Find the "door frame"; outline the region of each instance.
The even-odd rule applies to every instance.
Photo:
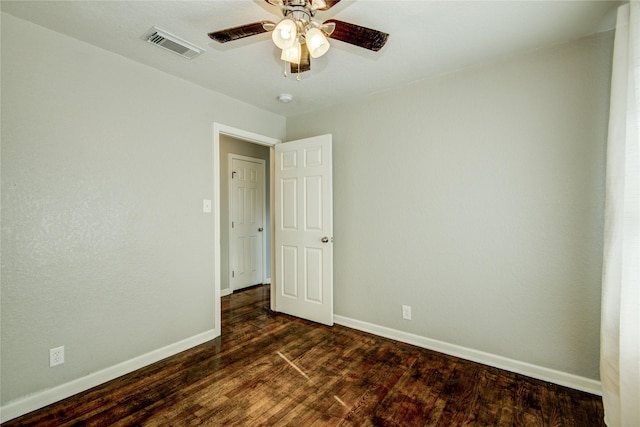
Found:
[[[232,164],[234,159],[256,163],[262,165],[263,175],[262,196],[259,202],[263,220],[263,228],[268,228],[264,222],[266,215],[266,161],[262,159],[233,153],[228,153],[228,170],[232,172]],[[231,247],[232,249],[231,237],[232,229],[231,224],[231,220],[233,217],[233,198],[232,191],[234,180],[228,180],[228,193],[229,225],[227,223],[229,239],[229,270],[228,275],[229,273],[230,292],[235,291],[231,285],[232,280],[232,260]],[[262,256],[260,261],[262,266],[262,273],[260,279],[261,283],[265,283],[266,276],[267,253],[266,232],[262,236]]]
[[[221,276],[220,272],[221,266],[221,250],[220,237],[221,237],[220,210],[220,136],[224,135],[248,142],[256,144],[270,147],[270,169],[269,173],[271,178],[273,177],[273,162],[275,158],[274,150],[273,146],[282,142],[281,140],[236,128],[215,122],[213,124],[213,145],[212,149],[213,165],[213,199],[212,203],[214,246],[214,257],[213,261],[214,273],[213,281],[214,287],[214,329],[216,337],[221,335],[221,307],[220,303],[221,291]],[[273,292],[273,285],[275,281],[275,273],[273,251],[273,225],[274,217],[272,214],[270,227],[272,239],[271,252],[272,250],[271,275],[271,309],[275,309],[275,292]],[[273,211],[273,179],[270,179],[271,199],[270,210]]]

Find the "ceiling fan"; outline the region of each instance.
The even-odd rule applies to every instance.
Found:
[[[272,40],[282,51],[281,59],[289,65],[291,73],[300,73],[310,70],[311,58],[317,58],[325,54],[330,47],[327,37],[377,52],[384,46],[390,34],[342,21],[331,19],[321,23],[313,19],[317,11],[325,11],[336,5],[341,0],[264,0],[269,4],[280,7],[283,17],[278,24],[270,21],[261,21],[208,33],[210,38],[220,43],[224,43],[267,32],[272,32]]]

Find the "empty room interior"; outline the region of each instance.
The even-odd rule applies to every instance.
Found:
[[[157,399],[108,419],[118,425],[221,425],[338,425],[553,425],[556,407],[579,414],[572,403],[545,401],[538,424],[527,418],[501,423],[500,417],[518,410],[504,398],[484,416],[482,388],[470,378],[475,399],[437,406],[458,389],[437,383],[436,374],[411,382],[418,395],[384,405],[407,390],[410,374],[397,371],[396,382],[374,389],[375,378],[393,379],[398,365],[415,370],[424,360],[453,360],[457,365],[489,370],[482,381],[502,375],[594,401],[593,416],[557,425],[634,426],[638,420],[638,326],[637,235],[610,224],[639,212],[616,209],[613,143],[619,113],[633,147],[624,177],[635,165],[635,182],[623,187],[637,195],[638,58],[618,80],[624,29],[630,29],[629,51],[638,52],[638,5],[636,1],[393,1],[389,0],[43,1],[1,1],[1,262],[0,421],[9,425],[63,425],[61,402],[94,392],[94,402],[109,399],[96,391],[116,381],[142,381],[148,373],[209,361],[207,374],[184,374]],[[281,374],[272,384],[285,391],[289,374],[299,389],[323,391],[332,403],[283,397],[295,410],[246,398],[270,394],[268,380],[242,383],[259,358]],[[617,88],[635,84],[634,114],[613,108]],[[611,350],[616,374],[632,382],[608,396]],[[623,304],[620,324],[607,326],[612,291]],[[199,413],[189,405],[201,398],[184,390],[211,381]],[[230,358],[236,364],[226,378],[235,385],[211,382]],[[233,409],[209,410],[221,400],[234,401]],[[371,369],[347,370],[356,358]],[[281,25],[292,22],[293,45]],[[314,376],[316,372],[331,372],[332,382]],[[609,282],[632,284],[609,292]],[[342,354],[328,358],[332,342]],[[78,415],[74,422],[99,426]],[[245,338],[246,355],[236,356]],[[318,33],[324,45],[311,44]]]

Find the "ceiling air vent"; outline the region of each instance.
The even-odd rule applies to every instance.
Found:
[[[149,31],[144,34],[142,38],[148,42],[175,53],[187,59],[191,59],[203,53],[205,50],[186,41],[166,31],[154,26]]]

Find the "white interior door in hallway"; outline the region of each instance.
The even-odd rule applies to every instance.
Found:
[[[281,312],[329,325],[333,325],[333,217],[332,194],[332,135],[324,135],[275,145],[275,169],[274,176],[275,204],[275,254],[276,311]]]
[[[231,172],[230,189],[230,205],[229,260],[230,284],[231,290],[236,290],[264,282],[265,249],[264,235],[265,223],[265,161],[235,154],[229,154],[229,168]]]

